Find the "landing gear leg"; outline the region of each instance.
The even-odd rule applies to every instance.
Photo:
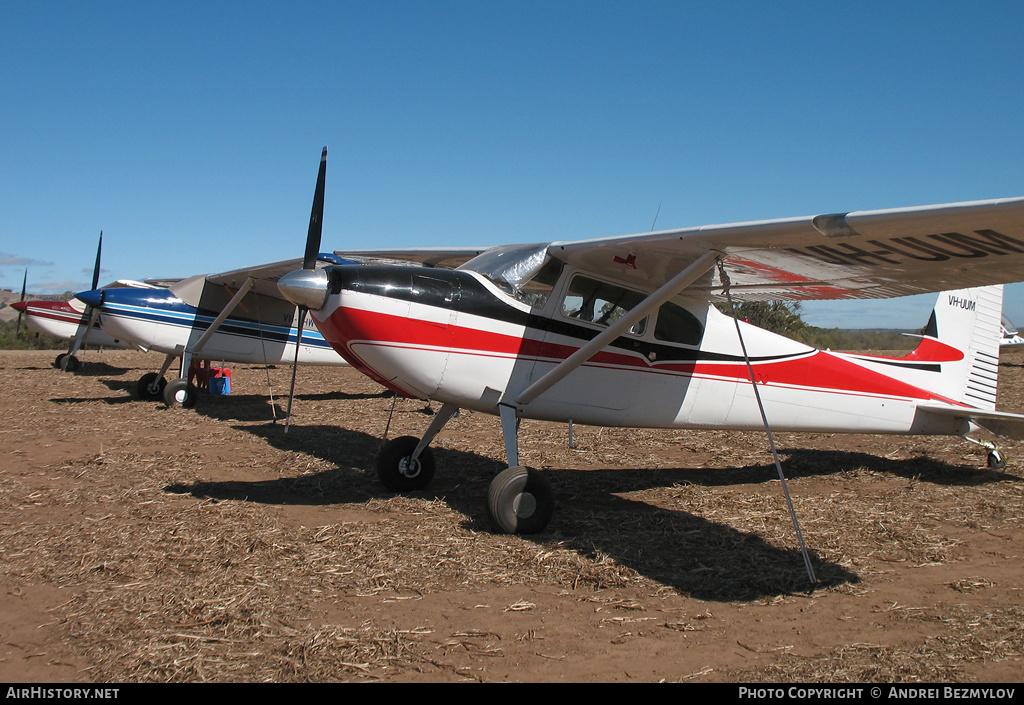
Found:
[[[538,471],[518,465],[518,435],[519,419],[513,406],[500,405],[499,409],[507,456],[510,467],[498,474],[491,482],[488,492],[488,511],[492,522],[497,530],[504,533],[532,534],[545,530],[553,515],[555,502],[552,490],[545,477]]]
[[[410,436],[399,437],[385,443],[378,455],[377,464],[378,477],[386,489],[395,492],[413,491],[425,488],[432,480],[435,470],[435,464],[432,452],[428,446],[431,441],[444,426],[459,410],[457,406],[450,404],[444,404],[421,439]]]
[[[178,354],[170,354],[166,356],[159,372],[145,374],[138,381],[136,385],[136,394],[138,398],[144,401],[159,401],[163,399],[163,394],[167,384],[166,380],[164,376],[175,358]]]

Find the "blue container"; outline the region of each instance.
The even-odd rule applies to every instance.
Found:
[[[230,377],[212,377],[208,383],[210,394],[226,395],[230,394]]]

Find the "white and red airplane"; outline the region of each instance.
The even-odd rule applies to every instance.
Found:
[[[78,337],[83,325],[83,318],[88,321],[85,304],[74,298],[68,301],[60,300],[30,299],[10,304],[24,316],[26,325],[32,330],[61,339],[71,341]],[[88,344],[98,348],[128,348],[133,346],[107,334],[94,322],[88,334]],[[60,353],[55,361],[55,366],[72,371],[77,370],[80,363],[76,357],[65,362],[68,357],[68,353]],[[123,281],[113,285],[147,286],[141,283]]]
[[[106,334],[99,327],[97,318],[85,303],[75,298],[68,301],[58,300],[25,300],[27,269],[20,301],[12,305],[19,313],[18,322],[19,330],[23,316],[30,329],[72,342],[68,353],[62,353],[55,359],[55,366],[67,371],[77,371],[81,364],[76,355],[78,351],[90,343],[97,347],[125,348],[132,346]],[[97,289],[102,247],[102,235],[101,231],[93,273],[92,288]],[[151,284],[127,280],[120,280],[107,286],[109,287],[157,288]]]
[[[555,503],[545,479],[535,470],[519,467],[517,429],[521,418],[621,427],[756,429],[838,433],[963,435],[984,429],[1003,437],[1024,438],[1024,416],[995,411],[1002,290],[1000,284],[1024,280],[1024,198],[720,225],[580,241],[494,247],[474,256],[480,250],[340,251],[335,254],[357,264],[318,266],[309,254],[319,251],[325,148],[309,232],[303,268],[282,276],[277,284],[283,296],[309,312],[323,336],[345,360],[380,383],[404,395],[440,402],[442,407],[422,437],[389,440],[378,457],[378,475],[387,488],[400,491],[425,487],[435,473],[429,443],[460,408],[500,416],[509,468],[492,479],[487,509],[499,530],[526,533],[544,529]],[[716,304],[741,301],[886,298],[940,291],[938,304],[917,349],[902,359],[822,351],[755,327],[720,312]],[[975,441],[989,448],[989,465],[1002,466],[1001,454],[987,441]]]

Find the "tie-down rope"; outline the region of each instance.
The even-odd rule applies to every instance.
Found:
[[[746,349],[738,319],[736,315],[734,303],[730,292],[731,282],[725,270],[723,260],[719,258],[717,263],[726,296],[730,309],[730,314],[733,318],[743,355],[747,366],[749,376],[762,419],[788,508],[812,587],[817,584],[817,581],[806,545],[800,527],[770,427],[761,398],[750,359]]]

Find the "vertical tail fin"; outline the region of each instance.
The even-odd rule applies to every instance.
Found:
[[[941,373],[922,386],[946,397],[983,410],[995,410],[996,403],[1000,332],[1003,292],[1002,285],[941,292],[921,341],[911,357],[924,361],[940,362]],[[947,345],[963,353],[962,359],[951,361]]]

